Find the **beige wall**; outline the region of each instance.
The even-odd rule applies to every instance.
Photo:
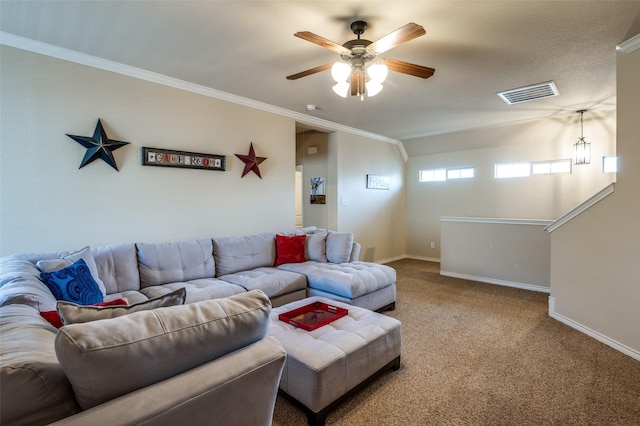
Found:
[[[640,86],[637,79],[640,74],[640,48],[630,53],[617,53],[617,145],[619,161],[619,171],[614,193],[558,229],[551,234],[551,290],[550,311],[551,315],[640,360],[640,226],[638,222],[640,215],[640,145],[637,140],[640,133],[640,122],[638,112],[640,108]]]
[[[337,213],[336,230],[353,231],[356,239],[362,246],[360,260],[384,262],[404,257],[406,244],[405,209],[406,202],[405,193],[405,177],[404,172],[405,164],[398,147],[394,144],[372,140],[365,137],[337,131],[330,140],[330,144],[336,153],[337,185],[336,197]],[[391,177],[390,190],[367,189],[366,184],[367,173]]]
[[[441,274],[484,282],[546,292],[549,292],[550,268],[550,237],[544,228],[552,222],[531,220],[460,218],[443,217],[441,221]]]
[[[99,245],[132,241],[162,241],[293,229],[294,222],[295,123],[292,119],[164,86],[8,47],[1,45],[0,78],[2,97],[0,132],[0,251],[3,255],[15,252],[80,248],[84,244]],[[227,171],[221,172],[141,166],[141,146],[227,155]],[[109,138],[131,142],[113,153],[121,172],[114,170],[100,159],[78,170],[86,149],[64,134],[92,135],[98,118],[102,120]],[[244,164],[233,154],[247,154],[252,141],[258,156],[268,157],[260,166],[262,180],[252,173],[241,179]]]
[[[296,148],[297,165],[303,165],[302,194],[303,222],[303,226],[315,226],[319,228],[329,228],[328,221],[328,210],[333,205],[329,199],[329,204],[311,204],[310,199],[311,192],[310,185],[312,178],[321,177],[325,178],[325,193],[327,188],[328,168],[328,136],[326,133],[314,131],[299,132],[296,136]],[[308,150],[312,147],[316,149],[315,154],[309,154]]]
[[[440,216],[453,216],[548,220],[557,218],[612,182],[616,176],[601,173],[601,156],[615,154],[615,111],[595,111],[585,115],[584,133],[588,142],[592,142],[592,161],[590,165],[574,166],[572,174],[556,175],[542,175],[520,178],[495,180],[494,175],[494,163],[540,161],[571,158],[572,146],[579,136],[579,115],[573,114],[549,119],[503,126],[479,129],[406,141],[405,145],[410,156],[407,166],[407,255],[420,258],[435,259],[440,258]],[[477,176],[471,180],[425,183],[418,182],[419,170],[423,169],[474,166]],[[430,241],[436,242],[435,250],[430,248]]]
[[[296,157],[295,121],[290,118],[154,83],[1,45],[0,76],[1,96],[0,142],[0,255],[23,251],[68,250],[85,246],[137,241],[162,241],[285,230],[295,227],[295,166],[301,159]],[[326,176],[327,204],[314,211],[315,215],[305,211],[305,223],[354,233],[368,259],[377,261],[404,256],[405,250],[404,211],[404,164],[396,145],[341,131],[322,135],[318,148],[322,161],[305,164],[303,185],[307,202],[310,175]],[[227,171],[221,172],[141,166],[140,150],[143,146],[226,155]],[[120,172],[114,170],[100,159],[78,170],[86,149],[64,134],[92,135],[98,118],[102,119],[109,138],[131,142],[114,153]],[[234,154],[246,154],[252,141],[258,156],[268,157],[260,166],[262,180],[252,173],[241,179],[244,164]],[[366,173],[386,174],[393,178],[391,191],[365,190]],[[349,206],[338,206],[339,197],[350,199]]]
[[[298,163],[304,166],[304,226],[313,225],[346,232],[353,232],[356,239],[362,246],[360,260],[384,262],[403,257],[405,253],[405,206],[404,173],[405,163],[396,145],[340,131],[330,133],[306,132],[297,134],[298,146]],[[309,182],[311,177],[326,176],[326,205],[310,205],[309,200]],[[391,177],[391,190],[366,189],[366,174],[382,175]],[[317,147],[316,154],[308,155],[308,147]]]

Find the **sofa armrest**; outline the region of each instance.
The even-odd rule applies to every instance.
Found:
[[[274,337],[267,337],[261,340],[200,366],[168,379],[119,397],[57,422],[52,425],[72,425],[83,426],[89,424],[130,425],[138,424],[153,425],[184,424],[186,418],[189,424],[194,426],[216,424],[233,425],[248,424],[270,426],[280,379],[284,364],[286,353],[280,343]]]

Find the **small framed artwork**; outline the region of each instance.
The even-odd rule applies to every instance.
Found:
[[[226,167],[226,156],[220,155],[171,150],[143,147],[142,150],[142,164],[146,166],[172,167],[208,170],[225,171]]]
[[[326,204],[325,183],[325,177],[316,177],[311,179],[310,192],[310,204]]]
[[[374,189],[389,190],[390,188],[390,184],[391,178],[388,176],[373,175],[369,174],[367,176],[367,183],[366,188],[370,189]]]

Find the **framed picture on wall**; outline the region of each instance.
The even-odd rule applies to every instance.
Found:
[[[366,188],[370,189],[374,189],[389,190],[390,188],[390,184],[391,178],[388,176],[373,175],[369,174],[367,176],[367,181]]]
[[[310,204],[326,204],[325,183],[325,177],[316,177],[311,179],[310,186]]]

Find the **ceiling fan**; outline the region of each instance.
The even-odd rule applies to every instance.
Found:
[[[374,42],[360,38],[368,26],[365,21],[354,21],[350,27],[357,38],[340,45],[308,31],[297,32],[293,35],[340,54],[341,60],[333,64],[326,64],[287,76],[288,80],[294,80],[330,69],[336,83],[333,87],[334,92],[343,97],[347,97],[349,90],[352,96],[358,96],[362,99],[365,91],[370,98],[382,90],[382,83],[386,77],[389,70],[427,79],[434,74],[435,69],[398,60],[378,57],[379,55],[401,44],[421,36],[426,33],[423,27],[414,23],[408,23]]]

